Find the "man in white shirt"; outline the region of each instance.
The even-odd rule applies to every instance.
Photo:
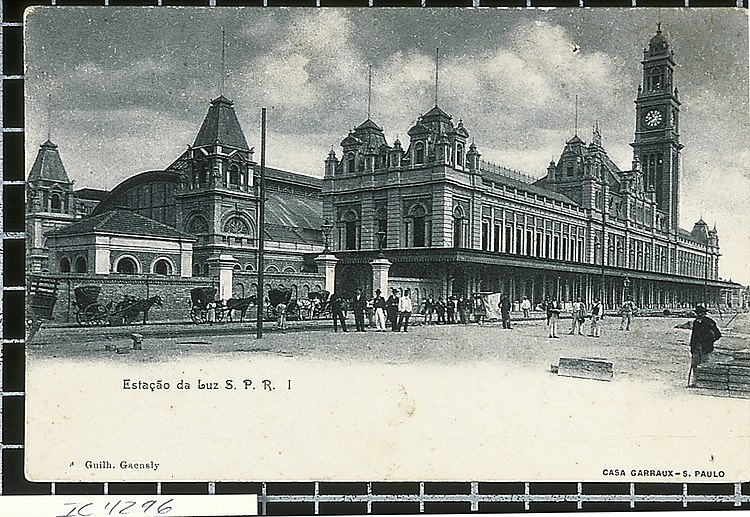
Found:
[[[407,330],[409,319],[411,315],[412,311],[412,303],[410,295],[410,289],[406,289],[403,294],[399,299],[399,307],[398,305],[399,317],[398,325],[397,329],[400,330],[403,326],[403,331],[406,332]]]

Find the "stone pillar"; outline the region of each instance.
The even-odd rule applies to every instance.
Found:
[[[209,265],[210,271],[212,277],[218,277],[219,281],[219,287],[218,298],[221,300],[227,300],[231,298],[233,293],[233,270],[234,266],[237,262],[235,258],[228,254],[222,254],[209,258],[207,261]]]
[[[370,262],[372,269],[372,288],[374,293],[375,289],[380,289],[381,293],[382,294],[387,297],[389,290],[389,270],[392,264],[386,257],[377,257]]]
[[[335,290],[335,267],[338,260],[333,254],[327,253],[329,254],[321,254],[314,259],[317,265],[318,273],[324,273],[325,277],[325,281],[324,290],[325,290],[332,294]]]

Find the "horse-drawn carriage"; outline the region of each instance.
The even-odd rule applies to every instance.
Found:
[[[221,301],[215,299],[217,289],[213,287],[198,287],[190,290],[191,302],[190,317],[193,322],[199,324],[209,322],[219,322],[223,320],[225,313],[225,309]]]
[[[155,305],[162,306],[162,300],[160,296],[156,295],[147,299],[125,294],[117,303],[112,300],[105,304],[98,301],[102,288],[98,285],[77,286],[74,290],[75,298],[74,302],[76,320],[78,324],[83,325],[130,324],[139,314],[143,314],[143,324],[147,323],[149,309]]]
[[[330,292],[326,291],[315,291],[308,293],[308,298],[305,300],[300,300],[297,302],[299,307],[301,320],[308,319],[331,318]]]
[[[274,319],[283,311],[288,319],[300,318],[300,310],[297,301],[297,288],[294,286],[289,289],[277,288],[269,289],[268,294],[267,318]]]

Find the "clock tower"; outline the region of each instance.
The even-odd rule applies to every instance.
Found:
[[[639,87],[636,101],[636,120],[635,139],[632,145],[635,157],[640,163],[643,174],[644,188],[648,191],[655,191],[658,208],[664,213],[665,229],[675,233],[679,224],[679,173],[681,145],[679,139],[679,117],[680,103],[677,89],[674,85],[673,74],[675,65],[674,54],[661,31],[660,23],[655,34],[651,39],[648,48],[644,50],[642,65],[642,83]]]

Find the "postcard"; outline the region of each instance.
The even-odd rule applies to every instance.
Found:
[[[604,9],[586,10],[33,7],[25,15],[27,214],[26,476],[33,481],[487,481],[734,482],[750,480],[750,277],[750,176],[748,172],[748,18],[743,9]]]

